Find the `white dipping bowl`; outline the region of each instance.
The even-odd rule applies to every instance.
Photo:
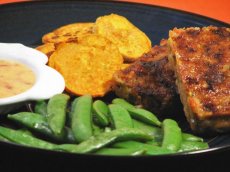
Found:
[[[14,96],[4,98],[0,98],[0,115],[8,113],[14,110],[22,105],[27,101],[34,100],[47,99],[55,95],[55,94],[62,93],[65,87],[65,82],[63,77],[57,71],[50,67],[46,65],[48,59],[46,55],[42,53],[35,49],[27,47],[21,44],[15,43],[0,43],[0,59],[5,60],[12,60],[16,61],[25,65],[33,71],[35,75],[35,82],[33,86],[29,89],[22,93],[18,94]]]

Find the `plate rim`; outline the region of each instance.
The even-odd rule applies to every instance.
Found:
[[[193,16],[195,16],[201,18],[206,19],[213,22],[217,22],[220,24],[225,25],[225,27],[230,27],[230,23],[223,21],[207,16],[193,12],[190,12],[185,10],[172,8],[173,7],[168,7],[152,4],[147,4],[139,2],[120,1],[112,0],[40,0],[38,1],[25,1],[9,3],[4,4],[0,4],[0,9],[2,8],[6,8],[8,7],[21,5],[34,4],[51,3],[51,2],[56,3],[82,3],[80,2],[87,3],[103,3],[120,4],[124,4],[136,6],[142,6],[158,8],[166,10],[174,11],[179,13],[186,14]]]

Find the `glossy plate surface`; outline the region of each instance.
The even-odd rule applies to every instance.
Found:
[[[140,4],[123,3],[119,2],[72,1],[40,2],[33,2],[4,5],[0,6],[0,42],[12,42],[21,43],[31,47],[35,47],[41,44],[41,38],[45,33],[49,32],[58,27],[67,24],[75,22],[94,22],[98,16],[114,13],[125,16],[135,25],[147,34],[152,41],[152,44],[158,44],[162,38],[167,38],[169,30],[175,27],[193,27],[197,26],[199,27],[211,25],[230,27],[225,23],[201,16],[165,8]],[[0,165],[2,164],[9,168],[9,160],[13,161],[15,164],[19,163],[26,163],[28,168],[32,164],[49,165],[58,169],[64,166],[70,169],[75,166],[82,166],[86,168],[93,167],[89,164],[93,164],[97,168],[106,163],[111,166],[106,169],[113,169],[117,168],[116,163],[120,165],[124,164],[130,168],[141,169],[143,164],[147,168],[152,166],[154,162],[159,163],[177,163],[180,167],[180,161],[186,164],[191,163],[191,169],[195,168],[192,164],[196,163],[203,164],[203,168],[209,167],[213,165],[203,160],[206,158],[213,159],[226,157],[230,157],[230,134],[225,134],[214,137],[206,138],[210,146],[208,150],[164,156],[124,157],[112,157],[72,154],[48,151],[30,148],[26,148],[22,146],[0,142]],[[188,125],[182,113],[178,120],[184,131],[188,130]],[[164,169],[168,167],[155,164],[155,166]],[[4,120],[1,116],[0,124],[4,126]],[[18,168],[10,166],[13,170]],[[8,159],[2,158],[6,156]],[[174,169],[177,169],[177,164]],[[49,163],[56,163],[52,165]]]

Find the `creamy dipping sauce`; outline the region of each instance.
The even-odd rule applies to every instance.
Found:
[[[16,61],[10,60],[6,60],[0,59],[0,98],[4,98],[16,95],[24,92],[33,86],[35,82],[35,75],[33,71],[25,65]]]

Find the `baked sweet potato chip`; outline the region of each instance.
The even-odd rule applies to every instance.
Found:
[[[72,23],[74,24],[69,24],[61,27],[49,33],[45,34],[42,38],[42,42],[45,43],[53,43],[70,42],[76,42],[78,38],[79,37],[83,35],[92,33],[92,29],[94,25],[94,23]]]
[[[97,47],[102,48],[108,46],[117,46],[115,45],[111,42],[111,41],[106,38],[103,37],[103,36],[96,34],[90,34],[92,35],[83,36],[78,38],[78,44],[82,44],[83,45]]]
[[[35,48],[38,50],[47,55],[47,57],[51,57],[49,56],[55,51],[55,47],[54,43],[46,43],[42,45],[41,45]]]
[[[66,90],[74,94],[79,95],[90,94],[95,97],[99,96],[103,96],[112,89],[113,83],[112,77],[115,71],[120,70],[121,66],[123,62],[123,58],[115,45],[107,39],[102,37],[98,35],[88,35],[81,38],[78,43],[64,43],[60,44],[55,52],[51,55],[49,64],[62,74],[65,80],[66,84]]]
[[[111,14],[111,15],[104,16],[97,18],[94,29],[96,33],[97,33],[105,37],[115,44],[119,49],[120,52],[123,56],[126,61],[133,61],[137,58],[150,51],[151,47],[151,42],[149,38],[147,37],[145,33],[144,33],[136,27],[124,17],[115,14]]]

